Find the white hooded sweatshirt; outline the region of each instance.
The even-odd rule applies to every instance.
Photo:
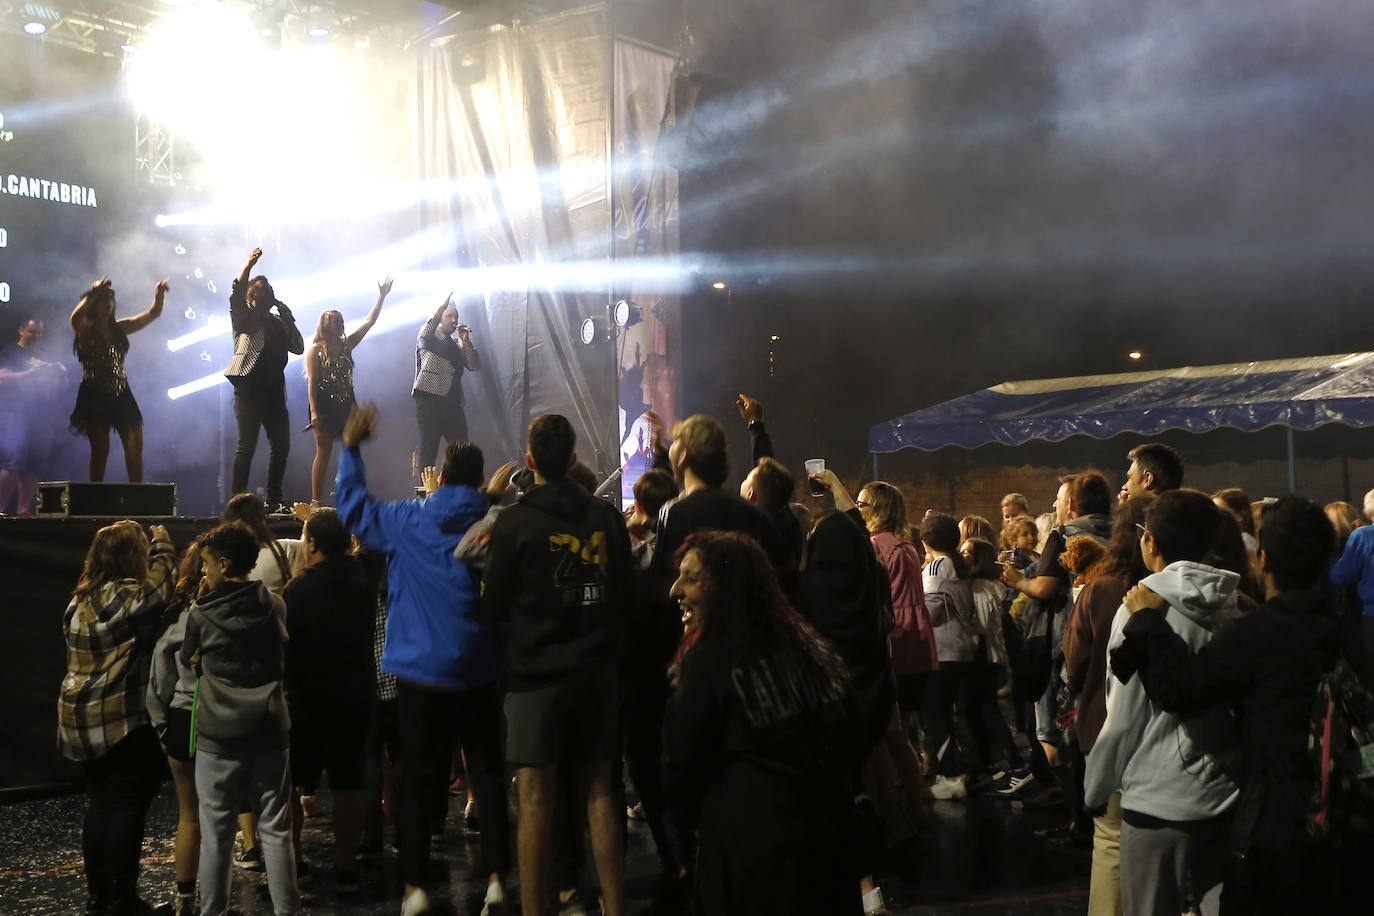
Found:
[[[1165,712],[1148,700],[1138,674],[1124,684],[1116,679],[1110,667],[1110,652],[1124,641],[1123,630],[1131,614],[1122,606],[1114,618],[1109,639],[1105,724],[1086,762],[1085,799],[1088,807],[1104,807],[1112,791],[1122,789],[1122,808],[1164,820],[1180,822],[1201,820],[1223,814],[1236,803],[1239,788],[1221,768],[1218,757],[1236,744],[1235,722],[1228,707],[1218,706],[1186,719]],[[1210,641],[1219,625],[1237,615],[1236,597],[1239,575],[1191,561],[1178,561],[1141,581],[1167,602],[1166,620],[1194,652]]]

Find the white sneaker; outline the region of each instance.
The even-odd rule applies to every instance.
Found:
[[[417,914],[430,912],[430,904],[426,894],[421,888],[417,888],[406,895],[402,902],[401,916],[417,916]]]
[[[506,913],[503,888],[502,884],[498,881],[489,884],[484,902],[480,912],[480,916],[502,916]]]
[[[951,778],[938,774],[935,782],[930,789],[932,797],[939,800],[961,799],[968,797],[963,775]]]

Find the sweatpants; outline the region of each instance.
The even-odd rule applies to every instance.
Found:
[[[1159,826],[1143,827],[1131,825],[1129,812],[1124,812],[1120,838],[1120,888],[1126,916],[1175,916],[1187,910],[1190,903],[1197,905],[1204,916],[1215,916],[1219,911],[1220,884],[1229,865],[1229,817],[1186,822],[1157,822]]]
[[[232,863],[232,854],[240,798],[250,798],[258,815],[258,827],[267,878],[275,915],[296,914],[299,904],[295,854],[292,843],[291,782],[288,748],[253,751],[216,753],[206,749],[204,741],[196,748],[195,779],[199,802],[201,837],[199,876],[202,916],[221,916],[227,911]]]

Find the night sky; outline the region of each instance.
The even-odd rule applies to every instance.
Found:
[[[695,69],[737,85],[710,106],[712,133],[703,171],[683,184],[683,249],[780,253],[779,267],[840,261],[847,269],[791,274],[784,269],[735,286],[729,306],[696,296],[722,367],[742,361],[751,377],[699,392],[701,407],[720,412],[736,386],[770,392],[793,447],[861,461],[869,425],[998,381],[1367,349],[1367,307],[1374,291],[1373,245],[1374,151],[1374,6],[1354,0],[1249,3],[1103,0],[835,4],[708,1],[689,4]],[[767,378],[767,335],[780,334],[774,378]],[[1125,351],[1139,347],[1144,363],[1128,363]],[[713,374],[701,359],[703,390]]]

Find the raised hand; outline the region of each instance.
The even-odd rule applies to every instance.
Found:
[[[171,538],[166,527],[162,525],[154,525],[150,527],[150,535],[152,540],[156,541],[160,540],[170,542]]]
[[[379,298],[385,298],[391,292],[393,285],[393,277],[387,276],[384,280],[378,283]]]
[[[261,248],[257,247],[251,251],[247,262],[247,267],[250,269],[257,263],[264,253]]]
[[[343,428],[342,439],[346,447],[353,447],[374,437],[376,429],[377,408],[374,404],[368,402],[354,406]]]
[[[747,423],[763,419],[763,405],[756,400],[740,392],[735,403],[742,417]]]
[[[422,484],[425,490],[427,495],[436,492],[440,485],[440,474],[438,469],[433,466],[426,466],[421,473]]]

